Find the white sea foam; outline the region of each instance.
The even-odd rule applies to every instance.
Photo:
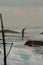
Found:
[[[33,32],[35,31],[31,32],[33,31],[29,32],[27,32],[30,34],[27,34],[27,33],[26,31],[25,36],[27,35],[26,39],[25,37],[24,40],[22,40],[21,36],[20,38],[18,37],[6,37],[6,42],[9,43],[9,44],[6,44],[6,50],[8,54],[8,52],[10,48],[10,44],[11,46],[10,42],[11,44],[13,41],[13,45],[10,53],[8,57],[7,58],[7,65],[43,65],[43,46],[37,47],[33,47],[25,46],[24,44],[29,38],[32,39],[39,40],[43,40],[43,35],[40,35],[39,32]],[[0,64],[3,65],[3,46],[4,45],[0,44],[0,52],[1,50],[0,59]],[[27,39],[27,37],[28,37],[28,38]]]

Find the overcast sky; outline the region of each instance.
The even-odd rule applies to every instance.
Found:
[[[0,6],[18,6],[18,7],[22,6],[26,7],[26,6],[30,7],[28,6],[43,6],[43,0],[0,0]]]
[[[9,26],[18,27],[19,28],[27,26],[25,25],[34,26],[43,26],[43,0],[0,0],[0,13],[4,14],[3,15],[3,18],[4,26],[7,26],[5,27]]]

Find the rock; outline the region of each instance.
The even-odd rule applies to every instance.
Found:
[[[42,34],[43,34],[43,32],[39,33]]]
[[[43,46],[43,41],[39,41],[33,40],[30,40],[26,41],[27,42],[23,45],[34,46],[36,47],[37,46]]]
[[[1,50],[0,53],[1,55]]]

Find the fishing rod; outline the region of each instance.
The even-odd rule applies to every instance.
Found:
[[[29,25],[27,25],[22,29],[26,29]]]

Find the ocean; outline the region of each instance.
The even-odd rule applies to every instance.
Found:
[[[30,28],[25,31],[24,40],[22,40],[22,37],[21,37],[22,35],[21,35],[21,30],[18,29],[18,31],[20,31],[20,33],[15,33],[15,34],[8,33],[8,34],[7,33],[5,35],[8,35],[5,37],[5,41],[10,44],[6,44],[6,55],[8,52],[9,51],[11,45],[10,43],[13,43],[13,45],[9,55],[8,55],[8,57],[7,57],[7,65],[43,65],[43,46],[38,46],[38,47],[30,47],[30,46],[26,46],[26,45],[24,45],[26,41],[29,39],[40,40],[43,41],[43,35],[40,34],[41,32],[43,32],[43,28],[40,28],[40,27],[34,27],[34,28]],[[3,62],[3,58],[5,58],[3,57],[3,44],[0,44],[0,51],[2,52],[0,53],[0,64],[3,65],[5,63]],[[0,33],[0,39],[2,38]],[[0,40],[0,43],[2,42],[2,40]],[[16,30],[17,30],[17,29]]]

